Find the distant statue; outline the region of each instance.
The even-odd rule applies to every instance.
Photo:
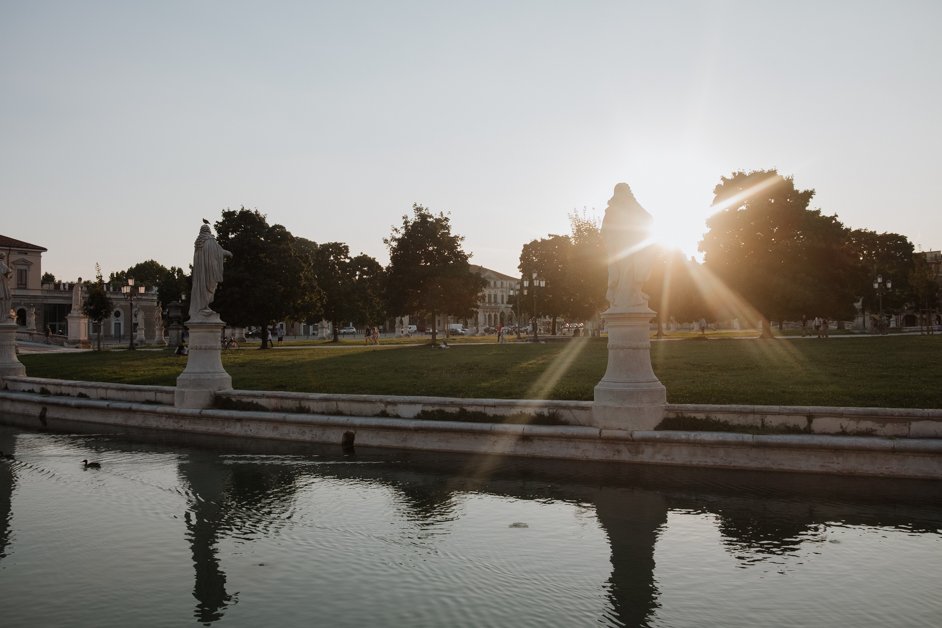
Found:
[[[72,294],[72,311],[76,313],[76,314],[81,313],[83,305],[83,288],[82,279],[80,276],[75,284],[74,283]]]
[[[219,321],[218,314],[209,307],[213,300],[218,284],[222,282],[224,259],[232,256],[232,253],[222,248],[215,239],[208,224],[203,224],[198,237],[195,242],[192,276],[192,286],[189,315],[192,322],[206,321]]]
[[[4,255],[0,253],[0,312],[11,312],[14,314],[8,318],[16,319],[16,311],[11,308],[12,302],[12,289],[11,285],[12,271],[6,262]]]
[[[647,296],[642,291],[643,285],[650,275],[652,264],[652,250],[647,243],[652,216],[641,207],[626,183],[618,183],[606,209],[601,228],[601,232],[606,246],[609,264],[607,300],[612,311],[621,311],[639,308],[647,308]]]
[[[27,317],[27,330],[34,331],[36,330],[36,308],[31,306],[26,309]]]

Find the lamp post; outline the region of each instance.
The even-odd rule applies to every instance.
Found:
[[[513,303],[511,309],[514,314],[514,325],[516,328],[519,324],[519,312],[518,303],[519,299],[517,297],[519,292],[518,288],[513,286],[509,288],[509,296],[513,299]]]
[[[146,288],[142,285],[135,287],[135,278],[127,277],[127,285],[121,286],[121,292],[127,296],[129,303],[129,318],[128,323],[130,340],[129,341],[129,350],[135,350],[135,335],[136,331],[134,328],[134,316],[133,301],[135,294],[142,296]]]
[[[545,280],[538,278],[535,272],[529,276],[529,287],[531,298],[533,321],[533,336],[534,342],[538,342],[538,321],[536,305],[536,287],[543,288],[546,284]]]
[[[873,282],[873,288],[877,291],[879,307],[879,319],[878,332],[882,334],[886,334],[886,324],[883,313],[883,305],[882,301],[884,292],[892,288],[892,280],[887,277],[885,281],[882,274],[878,274],[876,278]]]

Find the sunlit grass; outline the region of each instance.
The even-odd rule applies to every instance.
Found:
[[[656,375],[666,385],[670,403],[699,403],[942,408],[942,386],[937,385],[942,359],[942,335],[854,338],[753,340],[731,339],[653,341],[652,361]],[[604,374],[607,358],[606,339],[579,339],[574,342],[547,343],[469,344],[446,349],[392,344],[373,346],[353,345],[328,349],[314,348],[224,351],[223,362],[237,389],[388,395],[422,395],[472,398],[553,399],[592,400],[593,389]],[[173,385],[185,366],[185,358],[162,351],[116,351],[103,353],[37,354],[19,356],[31,376],[141,384]]]

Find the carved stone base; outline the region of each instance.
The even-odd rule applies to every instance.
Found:
[[[175,406],[183,408],[207,408],[212,405],[216,392],[233,389],[231,377],[224,369],[221,360],[221,336],[225,323],[220,322],[188,322],[189,338],[187,365],[183,372],[177,379],[175,398]]]
[[[608,333],[608,361],[606,373],[594,390],[593,425],[605,429],[617,429],[631,431],[653,429],[663,418],[666,401],[666,390],[653,372],[650,357],[649,323],[655,313],[646,307],[638,310],[616,312],[608,311],[602,314]]]
[[[66,316],[67,320],[68,334],[68,344],[75,345],[84,343],[88,343],[88,324],[89,320],[87,316],[73,311]]]
[[[17,325],[14,323],[0,323],[0,379],[5,377],[26,376],[26,371],[25,366],[19,361],[16,352],[16,337]]]

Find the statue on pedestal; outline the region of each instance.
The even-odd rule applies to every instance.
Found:
[[[651,274],[653,251],[647,243],[652,216],[641,207],[626,183],[618,183],[608,204],[603,220],[601,230],[609,260],[608,285],[607,298],[611,311],[623,311],[635,309],[647,309],[647,296],[642,291],[643,284]]]
[[[9,318],[16,319],[16,311],[11,308],[12,302],[12,290],[11,285],[12,271],[6,262],[4,255],[0,253],[0,312],[13,312]]]
[[[208,224],[204,219],[205,224],[201,227],[199,235],[195,242],[195,246],[192,277],[192,286],[189,315],[190,322],[209,321],[219,321],[219,315],[209,307],[213,300],[217,285],[223,281],[223,266],[225,257],[231,257],[232,253],[222,248],[218,243],[212,233]]]
[[[83,302],[83,286],[82,279],[80,276],[75,284],[74,283],[72,294],[72,311],[78,314],[82,314]]]

